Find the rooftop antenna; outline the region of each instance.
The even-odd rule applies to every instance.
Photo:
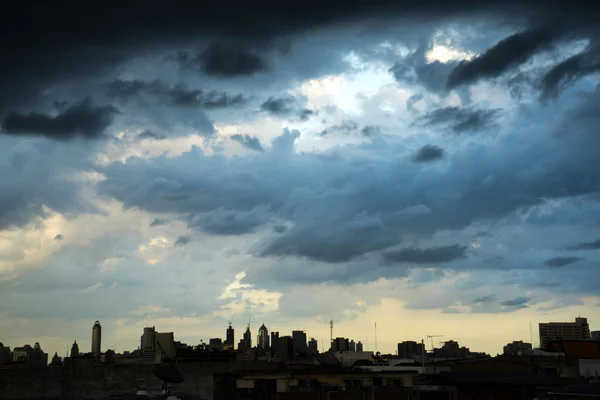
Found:
[[[533,343],[532,328],[532,323],[530,319],[530,341],[533,349]]]
[[[334,323],[332,319],[330,321],[330,348],[333,348],[333,331]]]
[[[375,323],[375,349],[375,353],[377,353],[377,325],[375,321]]]

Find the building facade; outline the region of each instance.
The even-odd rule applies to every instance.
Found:
[[[99,358],[101,353],[101,343],[102,329],[100,324],[99,321],[95,321],[92,332],[92,343],[91,350],[92,354],[95,358]]]
[[[264,322],[260,328],[259,328],[257,340],[257,346],[262,349],[267,350],[269,347],[269,334],[268,330],[264,324]]]
[[[226,331],[226,340],[223,346],[227,349],[233,349],[235,345],[235,333],[234,329],[231,324],[230,322],[229,325]]]
[[[503,354],[506,355],[521,355],[525,353],[527,351],[532,350],[532,344],[530,343],[525,342],[521,341],[514,341],[511,343],[506,344],[503,349]]]
[[[292,331],[292,335],[294,351],[295,354],[307,354],[307,339],[305,331],[301,331],[297,330],[299,331]]]
[[[417,357],[421,357],[424,350],[424,347],[422,343],[418,343],[415,341],[405,341],[397,344],[397,353],[398,357],[408,359],[413,359]]]
[[[361,352],[365,351],[363,349],[363,345],[361,341],[358,341],[356,344],[356,352]]]
[[[554,340],[587,340],[591,339],[590,329],[586,318],[581,317],[577,317],[574,322],[556,322],[540,323],[539,328],[540,348],[544,349],[548,347],[549,343]]]

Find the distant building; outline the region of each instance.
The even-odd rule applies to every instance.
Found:
[[[228,349],[233,349],[235,346],[235,333],[234,329],[231,324],[230,322],[229,325],[226,331],[226,340],[224,344],[224,347]]]
[[[213,350],[222,350],[224,349],[224,345],[222,339],[220,338],[211,338],[210,337],[208,346]]]
[[[1,341],[0,344],[0,365],[4,365],[9,363],[9,361],[12,361],[12,354],[10,350],[10,347],[5,347]]]
[[[62,359],[62,358],[58,356],[57,352],[55,352],[55,354],[53,357],[50,365],[55,366],[60,366],[63,364]]]
[[[308,343],[308,345],[307,354],[310,356],[314,356],[318,354],[318,343],[316,339],[315,338],[311,338]]]
[[[358,341],[356,344],[356,352],[361,352],[365,351],[363,349],[363,345],[361,341]]]
[[[295,355],[295,351],[294,346],[295,343],[292,337],[288,336],[281,336],[278,341],[277,357],[281,360],[286,361],[293,360]]]
[[[587,318],[577,317],[574,322],[559,322],[539,323],[540,348],[544,349],[547,348],[550,342],[556,340],[586,340],[591,339],[591,336],[588,323]]]
[[[460,347],[458,342],[451,340],[444,342],[443,348],[433,348],[433,356],[437,358],[454,359],[461,359],[469,357],[470,353],[470,349],[465,347]]]
[[[252,347],[251,333],[250,329],[250,325],[248,325],[247,329],[244,334],[243,341],[244,345],[244,349],[251,349]]]
[[[413,341],[404,341],[397,344],[397,353],[398,357],[408,359],[413,359],[422,355],[424,348],[423,344]]]
[[[264,322],[259,329],[258,334],[257,343],[257,347],[262,348],[260,349],[267,350],[269,347],[269,335],[268,330],[264,324]]]
[[[349,351],[349,338],[338,337],[333,340],[332,347],[332,351],[336,352],[341,351]]]
[[[292,331],[292,335],[294,351],[295,354],[307,354],[307,340],[306,333],[303,331]]]
[[[275,332],[271,331],[270,338],[271,351],[271,355],[276,356],[278,348],[279,332]]]
[[[143,362],[146,364],[153,364],[155,361],[155,337],[156,333],[154,325],[153,327],[145,327],[141,339],[141,350]]]
[[[593,331],[592,330],[591,335],[592,340],[600,341],[600,331]]]
[[[77,343],[76,340],[75,340],[71,348],[70,356],[71,358],[75,358],[79,356],[79,348]]]
[[[92,343],[91,350],[92,354],[95,358],[99,358],[101,354],[101,343],[102,329],[100,324],[99,321],[95,321],[92,332]]]
[[[13,351],[13,363],[18,364],[25,364],[32,367],[41,366],[48,366],[48,354],[43,352],[38,342],[36,342],[33,348],[27,344],[22,347],[15,347]]]
[[[175,356],[174,332],[170,332],[160,333],[156,332],[155,335],[156,346],[155,347],[155,361],[156,363],[160,362],[163,358],[171,358]]]
[[[349,345],[349,351],[351,351],[355,352],[356,350],[356,344],[354,340],[350,340]]]
[[[530,343],[525,342],[521,341],[514,341],[511,343],[506,344],[503,349],[503,354],[506,355],[522,355],[526,352],[530,350],[532,350],[532,344]]]

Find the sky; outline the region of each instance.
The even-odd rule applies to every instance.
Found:
[[[230,320],[239,339],[249,320],[254,333],[262,323],[283,335],[302,329],[327,347],[330,320],[334,321],[333,334],[364,342],[366,349],[394,353],[398,342],[442,335],[436,342],[453,339],[477,352],[501,353],[503,344],[517,340],[538,342],[537,323],[587,317],[593,330],[600,330],[600,170],[597,165],[600,142],[600,33],[594,23],[600,15],[593,2],[542,0],[528,3],[461,0],[451,5],[430,1],[351,1],[342,7],[330,0],[256,8],[246,4],[215,4],[201,9],[189,2],[125,2],[116,10],[92,1],[84,7],[68,3],[20,2],[0,30],[0,210],[0,341],[11,347],[38,342],[47,353],[64,355],[76,339],[82,352],[90,348],[93,322],[99,319],[103,328],[103,349],[136,350],[144,326],[175,333],[175,339],[191,344],[223,336]]]

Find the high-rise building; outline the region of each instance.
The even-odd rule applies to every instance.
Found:
[[[279,332],[275,332],[271,331],[270,337],[271,355],[275,356],[277,353],[278,348]]]
[[[156,334],[155,327],[145,327],[141,339],[141,351],[142,355],[143,363],[147,364],[151,364],[155,362],[155,338]]]
[[[307,352],[307,339],[305,331],[292,331],[292,336],[294,349],[294,353],[297,354],[306,354]]]
[[[250,326],[249,324],[246,331],[245,331],[243,339],[244,347],[246,350],[252,348],[252,344],[251,335]]]
[[[257,347],[259,347],[265,350],[269,349],[269,335],[268,330],[264,324],[264,322],[260,328],[259,327],[257,342]]]
[[[234,348],[235,344],[235,340],[234,327],[233,329],[231,323],[229,323],[229,326],[226,331],[226,335],[225,348],[232,349]]]
[[[288,336],[279,337],[278,344],[277,354],[277,358],[285,361],[294,359],[294,346],[295,342],[292,337]]]
[[[156,343],[155,348],[155,362],[160,362],[164,358],[171,358],[175,356],[174,333],[172,332],[166,332],[162,333],[156,332],[155,335],[155,339]]]
[[[414,341],[405,341],[397,344],[397,355],[402,358],[410,359],[414,359],[416,357],[420,357],[422,353],[423,349],[423,343],[418,343]]]
[[[525,342],[521,341],[514,341],[511,343],[506,344],[503,349],[503,354],[506,355],[520,355],[524,354],[525,351],[533,349],[532,348],[532,344],[530,343]]]
[[[102,330],[99,321],[95,321],[94,326],[93,324],[92,339],[92,343],[91,350],[92,354],[95,358],[99,358],[101,353],[101,338]]]
[[[318,354],[318,344],[316,339],[315,338],[311,338],[308,343],[308,345],[307,354],[310,356],[314,356]]]
[[[79,348],[77,343],[76,340],[75,340],[71,348],[70,357],[78,357],[79,355]]]
[[[539,328],[540,348],[546,349],[552,340],[589,340],[591,337],[587,318],[577,317],[574,322],[559,322],[539,323]]]
[[[356,344],[356,352],[363,352],[363,345],[361,341],[358,341]]]
[[[349,351],[349,340],[348,338],[338,337],[333,340],[332,346],[332,350],[335,351]]]
[[[592,330],[591,335],[592,340],[600,341],[600,331],[593,331]]]
[[[349,351],[356,352],[356,344],[354,340],[350,340],[349,345]]]

